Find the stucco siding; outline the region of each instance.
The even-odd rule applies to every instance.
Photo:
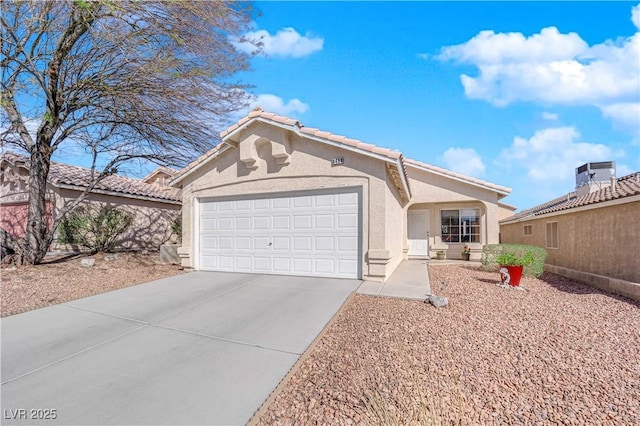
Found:
[[[466,244],[472,248],[472,259],[479,259],[481,250],[483,245],[497,243],[499,238],[498,213],[498,197],[496,192],[462,182],[455,181],[442,176],[434,175],[428,172],[415,169],[410,169],[408,174],[413,196],[410,205],[404,209],[429,209],[429,239],[430,253],[433,257],[436,250],[445,250],[447,258],[460,259],[462,249],[465,243],[448,243],[441,240],[440,223],[441,211],[451,209],[465,209],[470,208],[479,209],[481,229],[480,242]]]
[[[530,244],[546,248],[548,255],[545,263],[574,270],[640,283],[640,263],[637,252],[638,242],[640,238],[640,203],[638,201],[604,207],[585,209],[581,211],[569,211],[558,214],[542,216],[532,219],[500,226],[502,242]],[[546,226],[547,222],[557,222],[558,236],[558,248],[548,248],[546,240]],[[524,225],[531,225],[531,235],[524,236]]]
[[[83,203],[84,205],[116,207],[133,215],[133,222],[129,228],[118,241],[117,248],[122,249],[158,249],[162,244],[177,241],[178,236],[172,233],[171,227],[173,222],[180,214],[180,205],[130,198],[126,198],[100,194],[90,194]],[[78,195],[77,191],[62,189],[56,199],[58,210],[64,203],[75,199]],[[60,248],[58,244],[53,248]]]
[[[225,196],[249,196],[253,194],[279,193],[348,187],[362,188],[362,228],[363,258],[368,258],[370,250],[388,250],[386,214],[387,206],[385,195],[387,180],[383,161],[345,150],[307,141],[278,128],[259,123],[240,133],[238,147],[230,149],[183,180],[183,246],[180,250],[184,266],[192,267],[197,242],[194,236],[194,200]],[[243,144],[255,147],[254,157],[256,161],[248,167],[246,162],[247,148],[242,148]],[[280,164],[273,152],[282,150],[283,142],[289,156],[285,164]],[[362,271],[365,276],[379,273],[369,270],[369,265],[363,260]],[[344,158],[344,164],[332,167],[332,159],[339,156]]]

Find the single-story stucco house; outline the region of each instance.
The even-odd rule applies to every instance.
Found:
[[[88,205],[117,207],[133,214],[133,223],[118,242],[118,249],[156,249],[163,243],[177,241],[177,236],[172,233],[172,224],[179,217],[181,206],[181,197],[180,190],[166,185],[166,181],[178,172],[166,167],[160,167],[143,179],[136,179],[114,174],[103,179],[90,193],[83,204]],[[30,161],[28,157],[7,151],[0,156],[0,226],[16,240],[25,234],[28,206],[28,190],[27,185]],[[52,162],[47,185],[47,207],[49,214],[48,221],[51,222],[66,203],[75,199],[87,188],[91,178],[91,169]],[[61,245],[54,239],[51,250],[70,248]]]
[[[640,171],[619,178],[609,177],[611,162],[588,163],[576,169],[576,190],[557,198],[518,213],[500,221],[501,242],[528,244],[543,247],[547,250],[545,269],[554,273],[582,281],[604,290],[640,300],[640,263],[637,249],[640,238]],[[593,176],[601,170],[605,170],[604,178],[594,181]]]
[[[183,201],[182,247],[178,251],[184,267],[200,270],[231,271],[291,275],[353,278],[385,281],[404,258],[427,258],[441,248],[451,258],[460,258],[463,245],[471,246],[473,258],[478,259],[483,245],[498,242],[499,200],[509,194],[511,189],[403,157],[402,153],[304,126],[299,121],[257,109],[221,133],[222,142],[181,171],[169,184],[182,188]]]

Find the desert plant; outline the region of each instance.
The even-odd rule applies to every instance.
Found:
[[[527,266],[533,263],[535,260],[533,256],[529,251],[523,256],[518,256],[512,253],[502,253],[496,257],[496,261],[499,265],[508,266]]]
[[[60,227],[58,241],[62,243],[75,244],[81,245],[93,252],[104,252],[113,251],[116,245],[118,238],[128,229],[132,222],[133,218],[131,214],[116,208],[105,206],[99,208],[83,207],[75,208],[63,221]]]
[[[498,264],[509,265],[509,263],[503,263],[498,260],[499,256],[503,255],[510,254],[514,257],[522,260],[524,268],[523,273],[528,276],[540,276],[543,272],[543,268],[547,253],[545,249],[536,246],[517,244],[494,244],[484,246],[481,259],[483,267],[493,269],[497,268]],[[499,259],[506,262],[514,260],[509,257],[502,257]]]
[[[176,235],[179,241],[183,240],[182,239],[182,215],[180,214],[172,221],[171,226],[171,232]]]

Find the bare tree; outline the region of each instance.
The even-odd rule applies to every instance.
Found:
[[[180,166],[211,147],[218,139],[217,133],[230,113],[247,105],[246,86],[232,80],[236,73],[248,68],[248,55],[235,49],[231,41],[241,39],[253,16],[249,3],[214,1],[160,1],[156,2],[108,0],[3,1],[1,17],[2,121],[2,144],[15,146],[30,153],[29,210],[25,237],[19,242],[21,262],[38,264],[44,257],[58,225],[66,213],[78,205],[101,179],[116,171],[121,163],[135,159],[142,159],[161,164]],[[79,198],[67,204],[57,216],[52,227],[48,227],[45,217],[45,194],[52,154],[64,145],[79,145],[92,156],[92,183]],[[29,119],[38,119],[39,125],[34,139],[27,128]]]

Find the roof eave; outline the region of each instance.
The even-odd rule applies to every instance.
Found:
[[[451,179],[487,190],[495,192],[499,195],[499,199],[503,198],[507,196],[511,193],[511,189],[506,187],[502,188],[484,185],[478,182],[475,182],[455,176],[454,176],[424,167],[414,163],[407,163],[408,166],[424,171],[431,173],[447,178]]]
[[[184,180],[187,177],[199,170],[211,161],[216,158],[224,152],[233,147],[233,146],[222,141],[221,143],[224,143],[224,145],[205,159],[199,164],[195,166],[191,169],[184,173],[179,175],[168,183],[169,186],[174,187],[178,187],[178,184]]]
[[[90,191],[90,194],[98,194],[128,198],[162,203],[169,204],[180,205],[182,201],[165,198],[160,198],[148,196],[134,194],[130,194],[122,192],[105,190],[97,188],[95,188]],[[87,190],[85,186],[74,185],[70,184],[49,182],[51,185],[58,188],[63,189],[78,191],[82,191]]]

